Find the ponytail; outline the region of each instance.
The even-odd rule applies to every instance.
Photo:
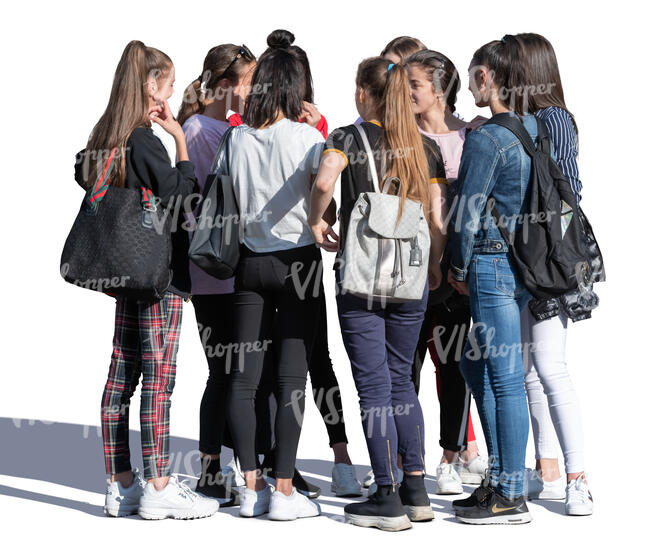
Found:
[[[182,103],[176,118],[180,125],[182,126],[189,117],[195,114],[203,112],[205,105],[202,98],[201,83],[198,78],[196,79],[188,85],[183,94],[183,98]]]
[[[85,180],[87,185],[91,187],[104,167],[111,151],[117,147],[117,161],[111,177],[111,185],[120,187],[124,185],[126,174],[125,156],[127,140],[136,127],[151,126],[148,115],[149,106],[148,83],[151,79],[159,80],[167,75],[173,65],[170,57],[157,49],[145,46],[141,41],[133,40],[125,47],[116,69],[107,106],[103,114],[93,129],[88,140],[84,157]]]
[[[406,198],[417,200],[422,203],[427,221],[431,227],[430,213],[429,164],[425,153],[423,141],[418,129],[412,107],[408,73],[402,64],[391,64],[389,60],[378,57],[364,60],[360,65],[357,76],[357,85],[365,90],[372,100],[384,127],[381,142],[381,148],[388,156],[387,176],[400,178],[401,186],[400,193],[401,201],[399,215],[401,217]]]
[[[204,60],[202,72],[199,77],[191,82],[186,88],[183,95],[183,100],[176,119],[182,126],[188,118],[195,114],[200,114],[204,111],[208,101],[220,96],[218,84],[222,79],[226,79],[234,83],[238,81],[246,66],[256,59],[245,47],[232,44],[222,44],[210,49]],[[241,55],[242,50],[246,53]]]
[[[485,66],[490,70],[493,82],[499,89],[499,98],[505,106],[520,116],[527,112],[527,94],[526,74],[524,64],[524,48],[519,38],[512,35],[505,35],[502,39],[489,42],[481,47],[474,53],[471,66]]]

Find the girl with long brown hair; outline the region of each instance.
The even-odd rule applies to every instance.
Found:
[[[411,528],[411,521],[431,520],[433,516],[424,484],[424,426],[421,408],[411,378],[411,367],[429,291],[425,287],[420,300],[405,302],[372,303],[370,308],[367,300],[349,293],[340,293],[336,296],[343,339],[350,361],[360,401],[363,425],[377,488],[366,502],[346,505],[346,519],[353,524],[393,531]],[[399,193],[402,208],[406,198],[422,202],[430,231],[431,251],[423,260],[429,260],[429,284],[436,288],[441,280],[440,262],[445,242],[443,230],[444,208],[444,169],[437,145],[420,135],[412,112],[408,75],[404,67],[380,57],[363,60],[357,71],[355,101],[363,121],[360,125],[371,145],[375,160],[366,160],[362,137],[355,125],[340,128],[330,133],[312,192],[309,221],[316,243],[328,251],[343,250],[346,235],[356,233],[347,229],[352,209],[359,195],[374,189],[368,173],[368,164],[381,163],[383,177],[396,176],[402,183]],[[335,183],[340,175],[342,185],[340,239],[322,217],[333,196]],[[405,477],[397,491],[397,468],[398,446]],[[341,280],[337,269],[337,284]]]
[[[528,484],[528,497],[534,499],[561,499],[565,501],[565,512],[570,515],[588,515],[593,513],[593,501],[585,475],[583,426],[578,397],[569,374],[566,355],[568,320],[579,321],[591,317],[591,312],[598,304],[591,279],[586,279],[579,288],[556,299],[531,301],[522,311],[522,338],[533,347],[524,359],[525,382],[536,453],[536,470]],[[517,34],[513,39],[521,45],[527,83],[531,92],[527,100],[530,111],[546,124],[553,147],[557,164],[569,181],[578,201],[582,187],[577,165],[578,145],[578,131],[573,114],[567,108],[558,65],[553,46],[545,37],[533,33]],[[566,482],[562,479],[558,463],[556,437],[559,442],[564,458]]]
[[[201,473],[196,489],[201,494],[216,498],[223,507],[238,504],[238,493],[231,488],[235,478],[228,475],[224,476],[221,470],[221,447],[227,437],[225,401],[230,371],[227,367],[228,354],[225,349],[232,341],[233,317],[234,278],[219,281],[190,261],[190,273],[192,281],[192,299],[199,333],[208,364],[209,373],[200,406],[199,448],[201,461]],[[210,49],[205,57],[201,73],[186,89],[178,117],[186,136],[189,158],[194,164],[202,193],[209,170],[222,137],[233,123],[233,118],[227,118],[231,113],[237,116],[243,111],[256,61],[255,57],[245,45],[221,44]]]
[[[468,297],[454,291],[443,275],[441,287],[429,292],[429,299],[413,367],[413,381],[419,391],[420,373],[428,350],[436,369],[436,384],[440,407],[440,443],[443,453],[437,472],[437,494],[458,494],[463,492],[462,483],[479,484],[485,476],[488,460],[479,454],[470,412],[471,394],[459,369],[460,351],[467,337],[471,318]],[[460,87],[460,78],[454,63],[440,51],[420,50],[407,58],[405,62],[409,77],[414,111],[420,132],[437,143],[440,148],[445,167],[445,172],[451,191],[457,177],[466,134],[487,119],[478,117],[468,123],[455,114],[457,94]]]
[[[117,298],[112,358],[102,400],[101,415],[105,465],[108,474],[105,513],[111,516],[123,516],[137,512],[145,519],[180,518],[198,518],[215,514],[219,502],[199,496],[169,473],[169,431],[170,399],[175,382],[176,360],[181,323],[183,299],[189,297],[190,285],[187,251],[189,243],[187,234],[177,221],[172,228],[171,285],[161,301],[155,302]],[[159,202],[168,207],[186,200],[198,190],[193,165],[188,159],[185,137],[180,125],[173,117],[167,101],[173,93],[175,70],[172,61],[166,54],[139,41],[131,41],[126,47],[117,67],[107,108],[92,132],[85,150],[78,155],[75,170],[76,180],[85,188],[91,187],[104,166],[108,154],[117,148],[118,164],[110,179],[111,187],[139,188],[145,186],[151,190]],[[132,468],[129,447],[129,405],[142,374],[140,418],[144,475]],[[178,162],[174,168],[160,139],[153,133],[151,122],[155,122],[175,139]]]

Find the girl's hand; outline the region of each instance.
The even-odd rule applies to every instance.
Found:
[[[448,281],[456,291],[465,296],[469,296],[469,289],[467,281],[459,282],[454,279],[450,269],[448,272]]]
[[[300,116],[300,120],[308,124],[313,127],[317,126],[321,118],[321,115],[316,106],[304,100],[303,105],[303,111]]]
[[[428,269],[429,289],[434,290],[438,288],[441,284],[442,280],[442,273],[440,263],[436,264],[431,264]]]
[[[166,100],[164,100],[149,112],[150,119],[161,126],[166,132],[175,137],[179,135],[183,135],[182,127],[174,117]]]
[[[339,238],[330,225],[325,221],[322,218],[319,223],[310,226],[314,238],[317,245],[327,251],[334,252],[338,251],[338,242]]]

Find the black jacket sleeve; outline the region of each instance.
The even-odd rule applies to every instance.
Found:
[[[162,141],[153,132],[152,128],[136,128],[132,133],[127,143],[127,161],[135,176],[127,176],[127,181],[133,181],[129,186],[140,187],[148,187],[165,207],[171,200],[183,199],[194,193],[199,193],[198,181],[195,176],[193,163],[189,161],[180,161],[173,167]]]
[[[86,150],[84,149],[77,153],[75,160],[74,171],[75,180],[78,184],[80,186],[85,190],[88,188],[84,174],[83,167],[83,163],[84,155]]]

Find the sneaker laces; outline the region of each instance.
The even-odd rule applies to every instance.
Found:
[[[339,471],[344,480],[350,481],[352,482],[357,480],[355,472],[352,466],[347,465],[343,467],[339,467]]]
[[[189,479],[199,479],[194,476],[189,475],[185,474],[178,473],[172,475],[176,482],[176,483],[181,490],[188,495],[188,497],[191,501],[195,501],[199,499],[200,495],[193,490],[188,484]],[[179,481],[178,476],[183,476],[186,478]]]
[[[590,492],[588,488],[584,474],[573,480],[569,484],[569,489],[573,483],[573,489],[568,490],[570,499],[577,499],[581,503],[585,503],[589,500],[593,500]]]
[[[147,482],[138,468],[133,469],[134,479],[134,484],[136,481],[138,485],[142,488],[146,487]]]
[[[486,499],[490,494],[493,490],[492,486],[489,485],[489,480],[485,479],[475,490],[473,493],[479,503]]]

